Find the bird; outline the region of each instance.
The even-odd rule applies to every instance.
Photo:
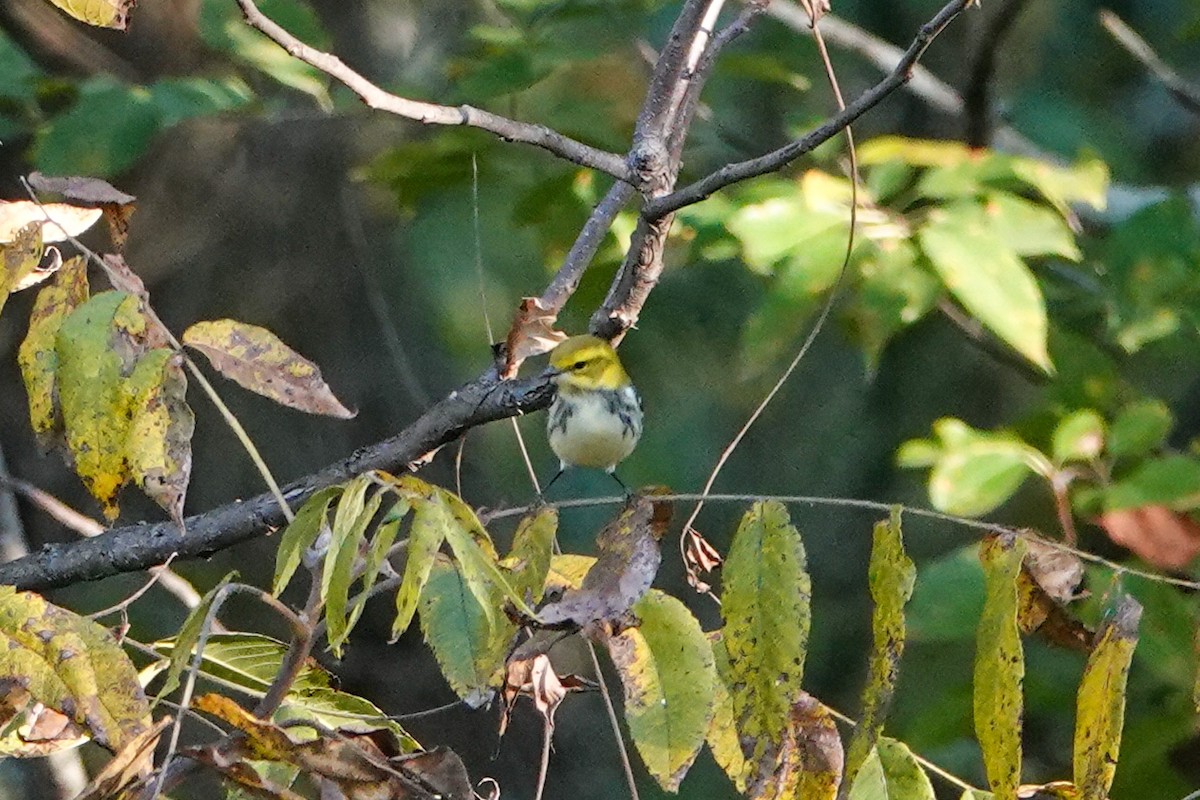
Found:
[[[550,352],[549,365],[543,374],[552,380],[557,390],[548,414],[547,435],[551,448],[560,460],[560,469],[546,487],[546,492],[569,466],[602,469],[613,477],[628,494],[628,489],[615,473],[616,466],[632,453],[642,434],[644,413],[641,399],[611,343],[593,335],[578,335],[562,341]]]

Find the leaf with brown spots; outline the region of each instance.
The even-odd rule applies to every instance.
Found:
[[[833,800],[837,795],[843,772],[843,747],[834,721],[827,708],[806,692],[800,691],[788,714],[785,727],[777,741],[766,743],[749,767],[746,796],[752,800],[786,800],[794,797],[809,800]]]
[[[0,311],[2,311],[9,294],[31,285],[28,279],[36,274],[43,255],[43,245],[40,226],[35,223],[31,223],[18,230],[12,240],[0,244]]]
[[[52,437],[62,432],[62,420],[59,405],[57,378],[58,362],[55,343],[59,328],[66,317],[89,298],[86,264],[83,258],[78,256],[69,260],[58,273],[53,283],[38,292],[30,317],[28,333],[20,346],[18,357],[29,403],[31,425],[44,446],[48,446]]]
[[[149,706],[139,683],[136,669],[109,632],[98,624],[52,604],[35,594],[17,591],[9,586],[0,586],[0,680],[23,688],[38,702],[61,713],[103,745],[117,752],[150,724]]]
[[[123,249],[129,226],[129,218],[135,209],[135,197],[117,189],[106,181],[96,178],[75,176],[63,177],[46,176],[36,170],[28,176],[30,186],[39,193],[53,193],[81,206],[99,208],[103,213],[108,224],[112,240],[118,250]]]
[[[323,379],[317,366],[294,351],[266,329],[233,320],[224,319],[196,323],[185,331],[182,337],[183,343],[203,353],[217,371],[246,388],[286,406],[310,413],[348,419],[356,416],[338,400]]]
[[[130,473],[144,493],[166,510],[177,525],[183,526],[183,506],[189,481],[192,462],[191,440],[195,426],[193,413],[185,399],[187,383],[182,367],[182,355],[170,350],[158,349],[149,352],[140,359],[128,381],[129,406],[132,417],[125,447],[125,454]]]

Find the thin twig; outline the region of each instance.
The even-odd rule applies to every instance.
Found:
[[[922,27],[900,61],[884,79],[862,94],[842,112],[799,139],[760,157],[727,165],[699,180],[668,195],[649,201],[643,211],[644,218],[659,219],[689,205],[699,202],[731,184],[778,170],[830,139],[909,80],[910,71],[933,41],[973,0],[952,0]]]
[[[544,719],[542,748],[534,800],[542,800],[545,783],[548,773],[549,763],[552,746],[553,725],[549,716]]]
[[[982,794],[982,790],[978,789],[955,775],[918,754],[913,752],[913,759],[927,770],[941,777],[963,791]],[[828,711],[831,716],[852,727],[856,727],[860,723],[826,704],[820,704]]]
[[[95,620],[119,612],[124,612],[131,604],[135,602],[159,581],[165,570],[152,572],[148,581],[132,594],[115,605],[88,615],[89,619]],[[168,568],[173,557],[161,566]]]
[[[1193,112],[1200,113],[1200,89],[1184,80],[1164,61],[1155,52],[1147,42],[1114,13],[1103,8],[1099,13],[1099,19],[1105,28],[1124,49],[1145,66],[1182,106]]]
[[[977,40],[973,60],[964,93],[965,139],[968,146],[978,148],[991,145],[993,126],[993,114],[991,92],[997,54],[1003,42],[1025,5],[1026,0],[1006,0],[986,24]]]
[[[474,127],[494,134],[502,139],[537,146],[574,163],[602,171],[620,180],[628,180],[629,172],[620,156],[587,145],[563,135],[545,126],[512,120],[468,105],[453,107],[412,100],[387,92],[348,66],[334,54],[321,51],[304,43],[265,15],[252,0],[235,0],[249,26],[261,32],[295,58],[334,78],[352,91],[369,107],[427,124]]]
[[[595,646],[591,641],[587,639],[587,644],[596,677],[605,706],[609,721],[617,742],[623,769],[627,784],[632,800],[640,800],[631,764],[617,714],[601,668]]]
[[[1034,534],[1028,529],[1015,528],[997,523],[957,516],[919,507],[861,499],[822,496],[716,493],[707,495],[699,493],[655,495],[655,502],[692,502],[702,500],[708,503],[740,503],[773,501],[791,505],[805,505],[863,509],[890,514],[893,509],[899,507],[904,514],[943,522],[985,532],[1029,537]],[[1055,540],[1038,537],[1038,541],[1052,548],[1104,567],[1116,573],[1136,576],[1155,582],[1190,590],[1200,591],[1200,581],[1172,577],[1121,564]],[[609,497],[581,499],[540,504],[560,509],[619,505],[628,501],[623,495]],[[496,510],[484,515],[485,522],[526,514],[539,506],[532,505]]]
[[[0,489],[21,495],[59,523],[82,536],[89,537],[101,534],[106,529],[101,523],[74,509],[43,490],[25,481],[0,473]]]

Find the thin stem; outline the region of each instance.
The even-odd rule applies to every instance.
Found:
[[[189,356],[183,354],[184,362],[199,385],[222,416],[228,426],[233,432],[251,459],[278,505],[285,520],[290,523],[294,518],[294,514],[269,468],[241,423],[224,402],[196,364]]]
[[[622,765],[627,784],[632,800],[639,800],[639,796],[627,749],[612,699],[606,683],[596,651],[594,643],[587,639],[587,644],[610,724],[617,742]]]

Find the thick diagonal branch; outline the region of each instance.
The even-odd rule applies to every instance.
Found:
[[[537,146],[572,162],[601,171],[621,180],[627,180],[630,175],[621,156],[589,146],[542,125],[521,122],[467,105],[447,106],[413,100],[387,92],[351,68],[335,55],[314,48],[304,43],[261,12],[253,0],[235,0],[250,26],[261,32],[285,50],[288,54],[339,81],[354,92],[369,107],[428,124],[475,127],[492,133],[505,140]]]
[[[66,544],[51,544],[23,558],[0,565],[0,584],[14,585],[21,589],[42,590],[127,572],[142,570],[164,563],[175,553],[182,557],[206,556],[283,525],[282,512],[269,492],[242,502],[234,502],[186,520],[187,532],[182,531],[173,523],[139,524],[113,529],[96,537]],[[443,399],[397,436],[356,452],[348,458],[285,487],[284,494],[294,506],[302,502],[317,489],[349,479],[370,469],[401,470],[476,425],[547,407],[551,394],[545,381],[500,381],[491,370]]]

